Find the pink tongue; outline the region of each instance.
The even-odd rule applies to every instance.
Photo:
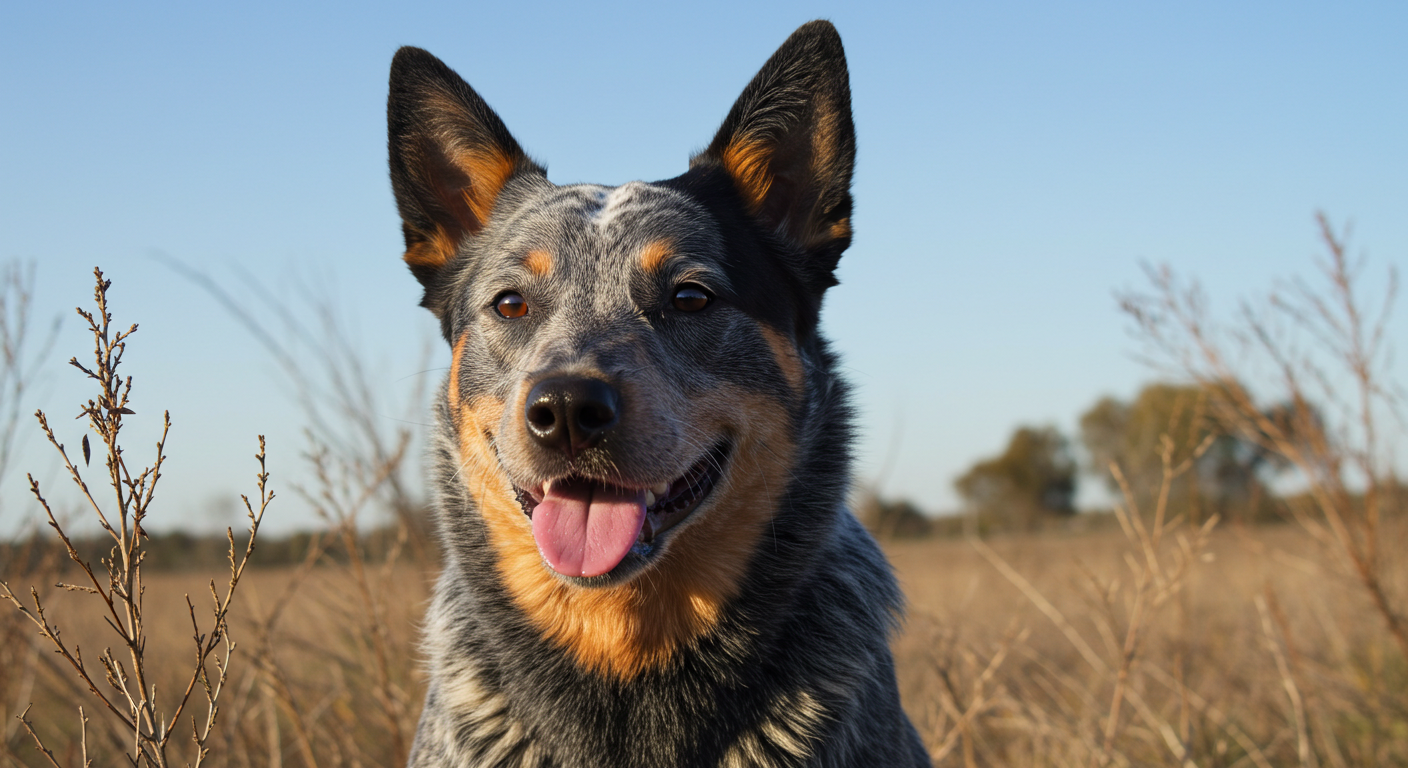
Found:
[[[645,490],[629,491],[580,480],[554,482],[542,501],[533,509],[532,531],[540,551],[552,568],[563,575],[589,577],[607,573],[617,566],[630,550],[640,533],[646,515]]]

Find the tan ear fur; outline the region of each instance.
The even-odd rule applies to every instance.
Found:
[[[408,47],[399,50],[392,62],[388,103],[388,144],[392,184],[403,223],[406,246],[404,260],[427,289],[427,306],[431,306],[441,270],[455,257],[466,238],[476,235],[487,226],[505,186],[518,174],[534,173],[545,176],[543,169],[530,160],[496,114],[468,84],[436,57],[423,50]]]
[[[821,288],[834,283],[831,273],[850,240],[851,197],[849,190],[854,163],[855,141],[845,57],[839,36],[829,22],[817,21],[803,26],[780,47],[743,91],[707,150],[692,160],[693,167],[714,165],[727,174],[750,215],[809,255],[810,283]]]
[[[404,258],[409,266],[438,269],[446,264],[455,254],[462,239],[467,235],[477,234],[488,221],[502,188],[526,159],[519,153],[516,157],[497,148],[463,149],[448,157],[436,148],[427,148],[425,154],[428,167],[424,171],[428,187],[433,191],[441,209],[449,215],[434,222],[430,232],[419,233],[422,237],[415,242],[408,242]]]

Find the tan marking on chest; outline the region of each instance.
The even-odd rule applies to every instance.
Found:
[[[794,450],[786,411],[773,399],[726,386],[695,402],[694,423],[701,429],[696,444],[708,445],[730,431],[736,440],[727,477],[714,489],[708,510],[675,537],[660,563],[626,584],[590,589],[563,582],[543,561],[513,487],[502,470],[486,435],[496,435],[506,403],[492,398],[456,403],[463,481],[479,508],[498,559],[497,571],[516,604],[545,636],[568,652],[584,669],[624,680],[666,665],[679,650],[698,640],[717,624],[727,603],[737,595],[749,563],[787,485]]]

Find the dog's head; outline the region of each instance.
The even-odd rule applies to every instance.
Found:
[[[474,509],[444,511],[482,519],[501,580],[539,627],[574,650],[583,663],[626,673],[669,655],[669,647],[703,633],[738,589],[749,560],[788,486],[812,390],[818,385],[816,328],[821,298],[849,241],[854,140],[847,73],[840,40],[830,23],[813,21],[793,34],[745,89],[710,145],[674,180],[618,186],[553,185],[471,87],[427,51],[402,48],[392,65],[388,114],[391,175],[406,242],[405,261],[426,290],[423,304],[437,315],[454,352],[444,406],[458,447],[459,475]],[[629,660],[612,644],[638,647]]]

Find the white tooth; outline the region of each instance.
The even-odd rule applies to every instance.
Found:
[[[670,483],[667,481],[654,486],[651,490],[657,497],[663,497],[668,491]]]
[[[647,508],[652,507],[656,504],[657,498],[655,493],[651,490],[647,490],[645,493],[645,500]]]
[[[548,494],[551,483],[551,480],[545,480],[542,485],[542,492],[545,497]]]

